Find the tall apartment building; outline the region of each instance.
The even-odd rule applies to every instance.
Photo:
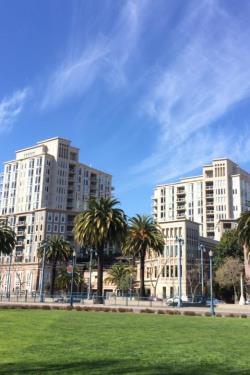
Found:
[[[79,149],[72,146],[69,140],[57,137],[38,142],[36,145],[16,152],[16,159],[5,163],[3,172],[0,176],[0,219],[7,220],[10,226],[15,230],[17,238],[17,244],[12,257],[11,290],[22,288],[29,291],[38,289],[39,265],[37,255],[37,249],[41,241],[55,235],[59,235],[73,242],[73,221],[78,212],[86,209],[90,198],[97,198],[111,196],[112,175],[98,170],[79,162]],[[0,289],[6,290],[8,283],[8,268],[10,257],[1,255],[0,262],[1,283]]]
[[[249,210],[248,203],[250,200],[250,174],[242,169],[236,164],[228,159],[214,159],[210,165],[204,165],[200,176],[183,178],[178,182],[159,185],[154,189],[153,202],[153,211],[154,217],[159,223],[169,221],[180,219],[188,219],[200,223],[200,234],[205,237],[219,239],[220,235],[220,225],[217,224],[226,220],[229,227],[230,219],[233,223],[240,215],[244,211]]]

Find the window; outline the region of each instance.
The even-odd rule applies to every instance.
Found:
[[[58,225],[56,224],[54,224],[53,230],[54,232],[58,232]]]
[[[62,225],[60,227],[60,233],[64,233],[65,227],[66,226]]]
[[[50,232],[51,232],[51,224],[47,224],[47,231]]]

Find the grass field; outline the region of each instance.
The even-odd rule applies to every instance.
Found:
[[[183,374],[188,375],[205,374],[233,374],[237,375],[250,374],[250,358],[249,354],[250,340],[250,319],[195,317],[118,313],[63,311],[24,310],[0,310],[0,374],[146,374]]]

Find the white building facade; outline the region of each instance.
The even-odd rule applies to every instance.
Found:
[[[193,221],[187,220],[175,220],[171,221],[158,223],[161,229],[165,240],[164,252],[161,256],[157,256],[153,253],[148,256],[145,262],[145,287],[148,294],[165,299],[177,297],[179,293],[178,266],[179,250],[179,244],[176,238],[181,238],[183,242],[181,246],[181,296],[183,301],[187,301],[196,296],[201,295],[201,250],[200,246],[202,243],[204,251],[203,258],[204,273],[206,278],[208,274],[208,255],[209,251],[214,249],[218,242],[212,239],[204,238],[199,235],[199,224]],[[137,280],[136,287],[139,288],[140,272],[140,267],[138,262],[137,269]]]
[[[37,248],[42,240],[59,235],[70,241],[73,241],[73,222],[76,215],[87,208],[90,198],[111,197],[112,179],[111,175],[88,166],[79,162],[79,149],[72,147],[70,141],[62,138],[52,138],[35,144],[37,145],[16,152],[16,159],[5,163],[3,172],[0,176],[0,219],[7,220],[10,226],[15,230],[17,238],[17,244],[11,259],[1,254],[0,261],[1,284],[0,290],[6,291],[8,283],[8,270],[10,261],[12,261],[11,272],[11,290],[22,289],[30,291],[38,289],[39,279],[39,264],[37,256]]]
[[[153,202],[153,213],[155,220],[159,223],[180,219],[187,219],[201,224],[200,229],[200,234],[205,237],[219,239],[221,234],[216,225],[222,220],[230,220],[235,221],[243,211],[249,210],[248,203],[250,200],[250,174],[242,169],[236,164],[228,159],[214,159],[211,164],[203,166],[202,175],[200,176],[184,178],[178,182],[159,185],[154,189]]]

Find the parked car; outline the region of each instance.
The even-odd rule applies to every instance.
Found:
[[[221,304],[225,304],[225,302],[221,300],[214,298],[213,301],[213,305],[216,305],[214,306]],[[211,300],[210,298],[206,300],[206,306],[211,306]]]
[[[246,305],[250,305],[250,299],[246,299]]]
[[[158,297],[152,296],[148,297],[149,302],[150,301],[155,301],[153,302],[158,301],[163,301],[163,299]]]
[[[178,304],[179,300],[179,297],[175,297],[167,299],[166,303],[168,304],[166,305],[172,305],[170,304],[174,305],[172,304]]]

